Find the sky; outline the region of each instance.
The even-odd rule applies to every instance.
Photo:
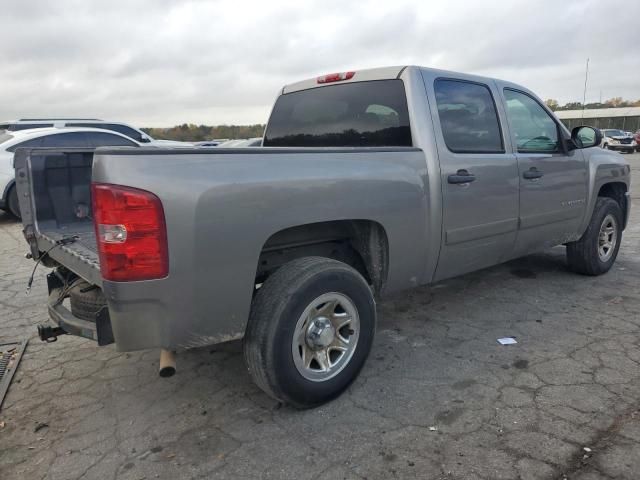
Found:
[[[543,99],[552,98],[561,102],[582,101],[586,59],[590,59],[586,102],[620,96],[626,99],[640,99],[640,2],[633,0],[426,1],[390,0],[207,1],[151,0],[25,0],[1,2],[0,11],[0,120],[30,117],[94,117],[127,122],[140,127],[164,127],[185,123],[216,125],[266,123],[273,102],[283,85],[327,73],[391,65],[413,64],[500,78],[527,86]]]

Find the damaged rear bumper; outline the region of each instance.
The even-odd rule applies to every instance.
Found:
[[[64,334],[69,334],[86,338],[96,341],[101,346],[108,345],[114,343],[114,339],[108,309],[106,305],[97,312],[93,321],[82,319],[75,316],[63,303],[65,296],[65,283],[53,272],[47,276],[47,282],[49,294],[48,301],[48,311],[50,319],[56,326],[39,325],[38,329],[40,338],[46,341],[54,341],[57,336]]]

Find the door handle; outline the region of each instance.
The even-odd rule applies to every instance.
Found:
[[[466,184],[475,181],[476,177],[465,169],[459,169],[456,174],[452,174],[448,176],[448,184]]]
[[[544,175],[542,171],[539,171],[536,167],[531,167],[528,171],[523,172],[523,178],[531,180],[537,179],[541,178]]]

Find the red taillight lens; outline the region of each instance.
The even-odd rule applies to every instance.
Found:
[[[317,83],[320,84],[335,82],[347,80],[351,79],[356,74],[353,70],[348,72],[334,73],[322,76],[317,78]]]
[[[101,272],[104,279],[114,281],[134,281],[155,279],[166,277],[168,273],[168,254],[165,219],[162,205],[158,197],[148,191],[117,185],[92,183],[92,201],[97,243],[99,252]]]

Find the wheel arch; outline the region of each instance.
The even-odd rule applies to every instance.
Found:
[[[622,224],[623,231],[626,227],[627,219],[627,215],[624,214],[628,208],[627,185],[623,182],[610,182],[602,184],[598,192],[597,197],[605,197],[610,198],[617,202],[622,210],[623,214],[623,226]]]
[[[373,288],[375,293],[379,294],[383,291],[387,281],[389,261],[389,242],[385,228],[377,221],[360,219],[347,219],[310,223],[293,226],[279,230],[270,236],[262,246],[256,271],[256,283],[261,283],[284,264],[296,259],[309,256],[322,256],[344,262],[360,272]]]

